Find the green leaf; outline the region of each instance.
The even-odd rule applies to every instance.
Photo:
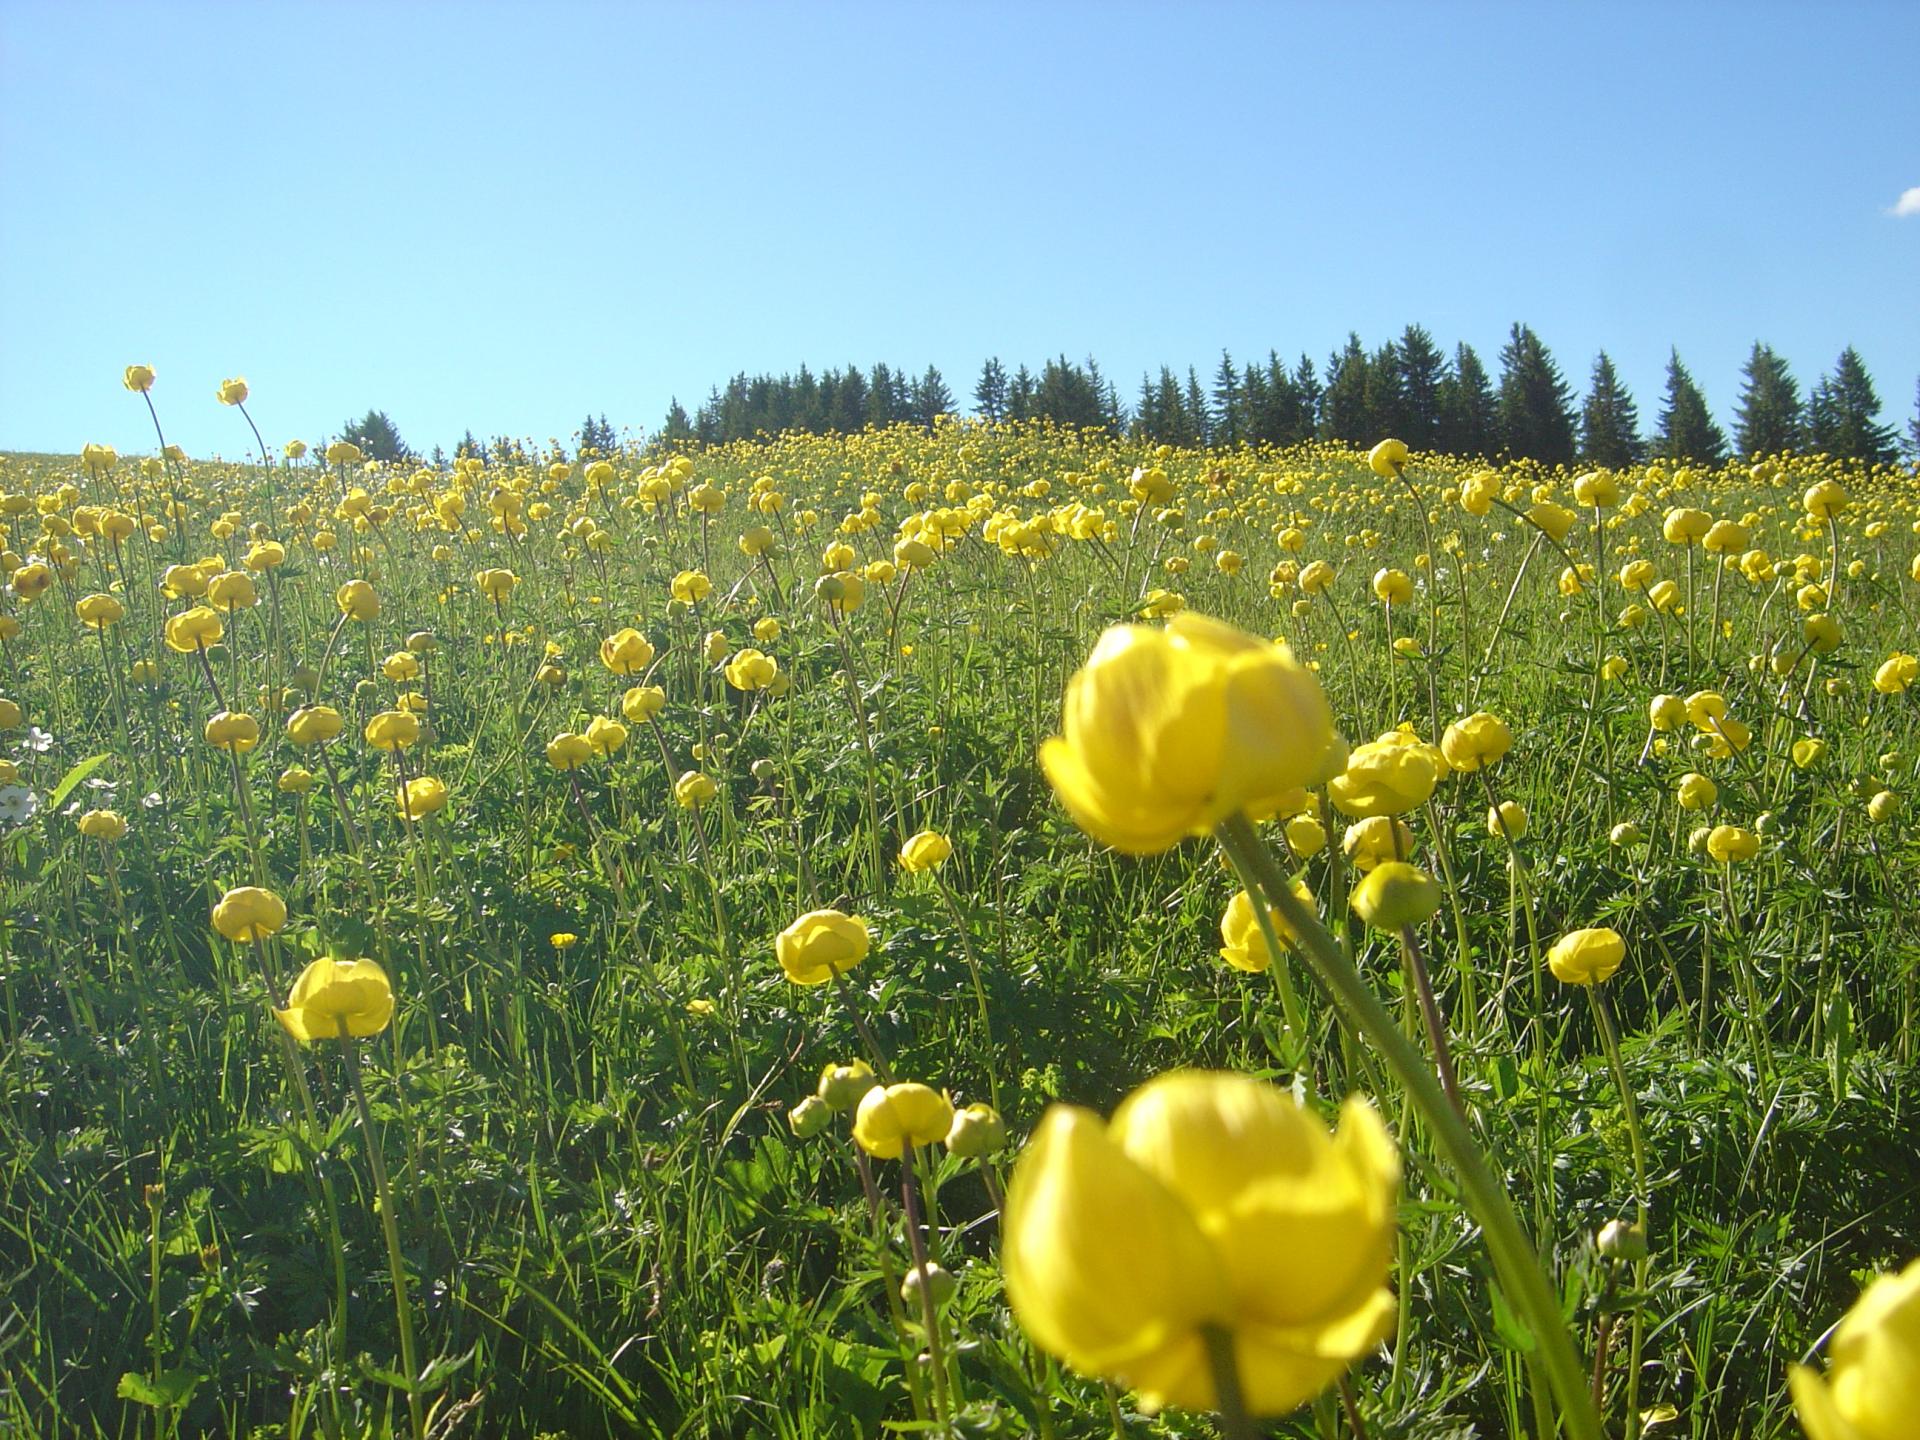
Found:
[[[109,753],[101,752],[77,763],[62,777],[49,795],[48,809],[57,809],[75,788],[111,757]]]
[[[196,1373],[182,1369],[171,1369],[152,1377],[133,1372],[123,1373],[115,1392],[118,1398],[157,1409],[169,1409],[183,1407],[202,1377]]]

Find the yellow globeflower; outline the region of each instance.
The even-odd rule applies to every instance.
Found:
[[[1591,471],[1576,477],[1573,483],[1573,496],[1580,506],[1592,508],[1608,508],[1618,504],[1620,493],[1618,481],[1605,471]]]
[[[1396,860],[1386,860],[1374,866],[1354,888],[1350,898],[1350,906],[1364,923],[1374,928],[1392,932],[1421,924],[1435,913],[1442,902],[1442,892],[1430,876],[1416,866]]]
[[[1591,985],[1605,981],[1617,971],[1624,959],[1625,951],[1623,938],[1611,928],[1597,927],[1573,930],[1555,942],[1548,954],[1548,966],[1557,979],[1569,984]]]
[[[164,630],[165,641],[169,648],[180,653],[192,653],[219,643],[224,632],[218,613],[206,606],[196,606],[167,620]]]
[[[258,602],[258,593],[251,576],[241,570],[215,574],[208,581],[207,600],[215,609],[231,613],[237,609],[253,608]]]
[[[694,809],[712,800],[717,794],[717,786],[711,778],[698,771],[687,771],[679,777],[674,786],[675,801],[683,808]]]
[[[479,570],[473,575],[475,587],[484,598],[495,605],[502,605],[508,600],[519,582],[517,577],[511,570],[496,568]]]
[[[391,751],[404,749],[416,743],[420,734],[420,724],[416,715],[406,710],[391,710],[377,713],[370,718],[364,730],[364,739],[373,748]]]
[[[1456,771],[1472,772],[1498,762],[1512,747],[1511,730],[1502,719],[1488,712],[1477,712],[1449,725],[1441,737],[1440,748],[1448,764]]]
[[[625,745],[629,737],[627,726],[609,717],[596,716],[589,722],[584,736],[596,752],[603,757],[610,757]]]
[[[1872,682],[1875,690],[1883,694],[1894,695],[1904,693],[1920,676],[1920,658],[1904,653],[1895,653],[1877,668]]]
[[[1369,453],[1368,463],[1374,473],[1384,478],[1395,478],[1400,475],[1409,459],[1409,449],[1405,443],[1397,439],[1389,438],[1378,442]]]
[[[1048,779],[1075,820],[1097,840],[1130,853],[1156,853],[1244,811],[1272,805],[1297,787],[1319,784],[1339,769],[1342,753],[1319,681],[1282,647],[1193,612],[1181,612],[1162,629],[1135,625],[1111,627],[1102,636],[1085,666],[1067,683],[1061,736],[1046,741],[1039,754]]]
[[[243,404],[250,394],[248,385],[244,378],[234,377],[221,380],[216,393],[219,400],[222,404],[231,406]]]
[[[1274,958],[1259,924],[1255,903],[1249,892],[1242,890],[1230,900],[1220,922],[1222,945],[1220,956],[1232,967],[1248,973],[1262,973],[1270,967]],[[1284,941],[1292,939],[1293,933],[1278,911],[1269,906],[1268,917],[1276,935]],[[1312,910],[1314,903],[1312,895],[1302,880],[1294,879],[1290,887],[1294,896],[1305,907]]]
[[[559,770],[574,770],[585,764],[593,756],[594,747],[585,736],[572,732],[560,732],[545,746],[545,757],[550,765]]]
[[[853,1129],[854,1138],[863,1150],[879,1159],[896,1159],[910,1146],[928,1145],[946,1139],[955,1119],[954,1107],[946,1096],[917,1081],[870,1087],[858,1102]]]
[[[629,722],[636,724],[645,723],[659,714],[664,707],[666,698],[664,689],[659,686],[636,686],[627,690],[622,697],[622,713]]]
[[[723,669],[728,683],[732,688],[746,692],[761,690],[771,685],[778,672],[777,662],[757,649],[748,648],[737,652]]]
[[[1793,743],[1790,754],[1793,764],[1798,768],[1803,770],[1817,767],[1824,759],[1828,752],[1828,745],[1826,741],[1816,737],[1803,737]]]
[[[704,572],[697,570],[688,570],[677,573],[670,582],[670,592],[674,598],[688,604],[696,604],[712,593],[712,582]]]
[[[923,873],[934,869],[951,856],[954,847],[946,837],[932,830],[923,830],[908,839],[901,847],[899,861],[901,867],[910,873]]]
[[[1845,510],[1850,504],[1849,494],[1838,482],[1824,478],[1808,488],[1803,497],[1803,508],[1809,517],[1819,520],[1830,520]]]
[[[1718,801],[1718,786],[1708,777],[1695,772],[1688,772],[1676,784],[1676,799],[1683,810],[1696,811],[1708,809]]]
[[[434,776],[419,776],[407,782],[403,791],[396,799],[396,806],[403,818],[417,820],[445,808],[449,800],[449,793],[444,783]]]
[[[1401,814],[1424,805],[1450,767],[1441,751],[1405,731],[1391,731],[1374,741],[1357,747],[1349,754],[1344,772],[1328,781],[1327,794],[1337,808],[1348,817]]]
[[[245,754],[257,746],[260,733],[258,722],[246,712],[233,712],[222,710],[211,717],[205,726],[204,736],[208,743],[236,755]]]
[[[287,719],[286,732],[290,741],[299,746],[305,746],[324,743],[336,737],[344,727],[344,718],[333,707],[322,705],[309,705],[295,710]]]
[[[1664,538],[1672,544],[1689,545],[1703,540],[1713,528],[1713,519],[1708,513],[1696,509],[1675,508],[1668,511],[1664,519],[1662,529]]]
[[[395,1003],[391,985],[383,969],[371,959],[337,960],[323,956],[309,964],[296,981],[286,1009],[274,1011],[277,1019],[293,1038],[303,1043],[341,1038],[343,1033],[360,1039],[380,1033],[390,1021]]]
[[[1412,579],[1401,570],[1384,567],[1373,576],[1372,588],[1377,600],[1390,605],[1402,605],[1410,602],[1414,594]]]
[[[82,835],[107,841],[118,841],[126,835],[128,827],[124,818],[113,810],[97,809],[86,812],[78,818],[77,826]]]
[[[1706,849],[1712,859],[1724,865],[1752,859],[1759,851],[1759,837],[1744,827],[1723,824],[1711,828],[1706,843]]]
[[[1920,1259],[1897,1274],[1876,1277],[1835,1328],[1828,1346],[1829,1367],[1824,1377],[1811,1367],[1795,1365],[1788,1370],[1792,1398],[1809,1440],[1912,1440],[1916,1415],[1920,1415]]]
[[[251,885],[230,889],[212,911],[212,923],[219,934],[235,943],[269,938],[283,928],[287,919],[286,906],[280,897],[270,890]]]
[[[1370,871],[1378,865],[1412,853],[1413,837],[1411,829],[1402,821],[1384,815],[1369,817],[1346,829],[1342,842],[1342,849],[1349,863],[1361,871]]]
[[[1508,800],[1489,808],[1487,819],[1488,833],[1494,838],[1517,840],[1524,838],[1530,829],[1530,817],[1523,805],[1516,801]]]
[[[1283,1091],[1243,1075],[1189,1071],[1158,1076],[1123,1102],[1107,1125],[1089,1110],[1057,1105],[1046,1113],[1016,1164],[1005,1207],[1001,1251],[1008,1297],[1018,1321],[1040,1347],[1081,1371],[1137,1389],[1144,1407],[1218,1408],[1203,1330],[1216,1326],[1230,1335],[1248,1410],[1262,1416],[1282,1414],[1310,1400],[1391,1333],[1396,1305],[1386,1286],[1392,1253],[1400,1166],[1392,1143],[1369,1104],[1348,1100],[1337,1137]]]
[[[378,597],[371,583],[363,579],[354,579],[340,586],[336,592],[336,604],[341,613],[351,619],[359,621],[369,621],[378,616],[381,607]]]
[[[867,955],[872,940],[865,920],[831,909],[822,909],[804,913],[775,938],[776,956],[786,977],[793,983],[805,986],[821,984],[855,967]]]
[[[598,650],[601,663],[614,674],[624,676],[638,674],[646,670],[655,657],[655,648],[643,635],[630,626],[602,639]]]
[[[150,366],[138,364],[126,366],[123,375],[123,386],[131,392],[145,393],[149,391],[155,382],[155,370]]]
[[[123,619],[126,613],[124,605],[113,594],[95,593],[84,597],[75,604],[76,616],[89,628],[103,630]]]
[[[833,1113],[841,1113],[856,1106],[865,1093],[878,1083],[872,1068],[860,1059],[844,1064],[829,1063],[823,1068],[817,1085],[817,1096]]]
[[[1310,814],[1303,813],[1289,818],[1284,825],[1284,834],[1289,847],[1296,858],[1306,860],[1319,853],[1325,846],[1327,837],[1325,828],[1319,819]]]

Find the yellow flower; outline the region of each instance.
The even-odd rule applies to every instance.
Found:
[[[850,615],[860,608],[865,599],[865,581],[858,575],[848,570],[822,576],[815,584],[815,594],[835,613],[842,616]]]
[[[1106,1126],[1090,1111],[1058,1105],[1047,1112],[1019,1159],[1007,1196],[1001,1246],[1007,1293],[1016,1317],[1038,1345],[1082,1372],[1136,1388],[1146,1409],[1217,1407],[1202,1329],[1215,1325],[1230,1332],[1248,1410],[1257,1415],[1280,1415],[1312,1398],[1391,1332],[1396,1306],[1385,1286],[1392,1254],[1399,1166],[1392,1142],[1369,1105],[1348,1100],[1337,1137],[1286,1094],[1249,1076],[1191,1071],[1162,1075],[1127,1098]]]
[[[1487,828],[1490,835],[1497,839],[1518,840],[1525,837],[1530,828],[1530,817],[1523,805],[1516,801],[1502,801],[1497,807],[1490,807],[1487,818]]]
[[[81,454],[83,465],[90,471],[97,472],[112,469],[118,460],[116,449],[111,446],[88,443],[83,445]]]
[[[180,653],[191,653],[218,643],[223,636],[223,626],[218,614],[209,607],[197,606],[167,619],[164,632],[168,648]]]
[[[1395,478],[1400,475],[1409,458],[1409,449],[1401,440],[1389,438],[1378,442],[1369,453],[1368,463],[1374,473],[1384,478]]]
[[[1377,740],[1355,748],[1348,757],[1345,771],[1329,780],[1326,792],[1336,807],[1348,817],[1401,814],[1424,805],[1450,767],[1442,752],[1406,731],[1390,731]]]
[[[371,584],[363,579],[355,579],[347,582],[338,588],[335,598],[337,607],[344,616],[359,621],[370,621],[380,613],[380,602]]]
[[[1829,1367],[1824,1377],[1812,1368],[1798,1365],[1789,1368],[1791,1396],[1809,1440],[1911,1440],[1916,1414],[1920,1414],[1920,1263],[1917,1259],[1897,1275],[1881,1275],[1871,1283],[1836,1327],[1828,1345]]]
[[[732,688],[746,692],[761,690],[771,685],[778,672],[777,662],[757,649],[748,648],[740,651],[729,660],[724,669],[725,677]]]
[[[341,1038],[342,1032],[360,1038],[375,1035],[387,1027],[394,1009],[394,996],[388,977],[377,963],[369,959],[337,960],[323,956],[308,965],[295,983],[286,1009],[273,1012],[284,1028],[300,1043]]]
[[[694,604],[706,598],[712,591],[712,582],[704,572],[697,570],[688,570],[677,573],[670,582],[670,592],[674,598],[688,604]]]
[[[664,707],[666,698],[664,689],[659,686],[638,686],[628,689],[623,695],[621,705],[623,715],[631,723],[638,724],[645,723],[660,713]]]
[[[1283,829],[1289,848],[1297,859],[1306,860],[1319,853],[1326,844],[1326,831],[1319,819],[1310,814],[1303,813],[1287,819]]]
[[[287,919],[287,909],[280,896],[269,890],[251,885],[230,889],[212,910],[212,925],[224,937],[236,943],[269,938],[283,928]]]
[[[1884,789],[1879,791],[1870,798],[1867,808],[1870,819],[1876,824],[1885,822],[1898,816],[1902,808],[1901,798],[1895,793]]]
[[[366,742],[374,748],[390,751],[405,749],[418,741],[420,733],[420,724],[417,716],[406,710],[391,710],[377,713],[370,718],[363,732]]]
[[[1584,507],[1608,508],[1618,504],[1620,491],[1617,480],[1607,472],[1593,471],[1577,476],[1573,483],[1573,494],[1577,503]]]
[[[700,771],[686,771],[675,781],[674,790],[676,802],[683,808],[694,809],[710,801],[717,795],[717,787],[712,779]]]
[[[1704,810],[1715,804],[1718,798],[1717,785],[1708,777],[1695,772],[1689,772],[1681,777],[1676,786],[1676,799],[1682,809],[1692,811]]]
[[[1689,545],[1704,539],[1713,528],[1713,518],[1705,512],[1696,509],[1674,508],[1669,510],[1663,520],[1662,531],[1664,538],[1672,544]]]
[[[126,835],[128,827],[124,818],[113,810],[98,809],[88,811],[79,817],[77,824],[82,835],[107,841],[118,841]]]
[[[550,765],[559,770],[574,770],[585,764],[593,755],[594,747],[585,736],[572,732],[560,732],[545,746],[545,757]]]
[[[299,746],[325,743],[338,735],[344,727],[344,719],[336,709],[325,705],[310,705],[297,709],[287,718],[286,731],[289,741]]]
[[[124,606],[116,597],[105,593],[95,593],[84,597],[75,604],[76,616],[91,629],[102,630],[124,618],[126,612]]]
[[[272,540],[262,540],[251,545],[243,558],[243,565],[250,571],[263,572],[277,567],[286,561],[286,551],[284,546]]]
[[[1618,970],[1625,956],[1624,942],[1617,932],[1608,927],[1576,929],[1560,937],[1548,951],[1548,964],[1553,975],[1564,983],[1590,985],[1605,981]]]
[[[830,1063],[823,1068],[817,1085],[817,1095],[833,1112],[840,1113],[855,1107],[866,1092],[879,1083],[871,1068],[863,1060],[855,1060],[844,1064]]]
[[[1575,512],[1553,502],[1547,501],[1534,504],[1527,512],[1527,518],[1556,543],[1564,541],[1578,517]]]
[[[1687,705],[1677,695],[1659,694],[1653,697],[1649,704],[1649,715],[1651,727],[1656,730],[1669,732],[1676,729],[1687,720]]]
[[[1795,741],[1791,749],[1791,758],[1797,769],[1809,769],[1818,766],[1824,759],[1828,751],[1828,742],[1816,737],[1804,737]]]
[[[1872,682],[1874,689],[1880,693],[1891,695],[1904,693],[1920,676],[1920,658],[1904,653],[1895,653],[1877,668]]]
[[[208,580],[207,601],[214,608],[231,614],[235,609],[253,608],[258,602],[257,590],[250,576],[241,571],[219,573]]]
[[[257,746],[260,732],[258,722],[248,713],[222,710],[210,718],[204,729],[204,736],[208,743],[236,755],[245,754]]]
[[[1385,860],[1373,867],[1352,890],[1350,906],[1364,923],[1377,929],[1393,932],[1423,923],[1439,908],[1442,898],[1438,885],[1419,867],[1397,860]]]
[[[1850,498],[1847,492],[1840,484],[1830,479],[1823,479],[1808,488],[1803,497],[1803,508],[1809,517],[1819,520],[1830,520],[1845,510],[1850,505]]]
[[[311,790],[315,778],[310,771],[297,765],[289,767],[281,773],[276,782],[277,788],[283,792],[304,795]]]
[[[1759,837],[1743,827],[1722,824],[1711,828],[1706,843],[1707,852],[1712,859],[1724,865],[1752,859],[1759,851]]]
[[[220,403],[231,406],[243,404],[249,395],[249,388],[244,378],[235,377],[222,380],[216,393]]]
[[[151,366],[137,364],[126,366],[123,376],[123,385],[129,391],[143,393],[149,392],[155,382],[155,372]]]
[[[634,628],[626,627],[602,639],[599,646],[599,656],[602,664],[614,674],[624,676],[638,674],[646,670],[655,657],[655,647]]]
[[[1360,871],[1370,871],[1378,865],[1412,853],[1413,837],[1411,829],[1402,821],[1385,816],[1367,817],[1347,829],[1342,840],[1343,851],[1349,863]]]
[[[1242,890],[1230,900],[1219,925],[1223,945],[1218,954],[1232,967],[1248,973],[1262,973],[1270,967],[1274,957],[1259,926],[1255,904],[1249,892]],[[1268,917],[1276,934],[1284,941],[1293,939],[1293,932],[1276,909],[1269,908]],[[1301,904],[1311,910],[1314,904],[1313,898],[1303,881],[1296,879],[1291,882],[1292,893]]]
[[[294,439],[286,443],[283,454],[290,460],[297,461],[305,457],[309,448],[304,440]]]
[[[627,726],[608,717],[596,716],[589,723],[584,736],[596,752],[605,757],[610,757],[624,746],[630,736]]]
[[[902,845],[899,855],[900,866],[910,873],[922,873],[933,870],[951,856],[954,847],[946,837],[932,830],[924,830],[911,837]]]
[[[510,569],[490,568],[477,571],[473,577],[475,587],[484,598],[496,605],[502,605],[508,600],[519,582],[517,577]]]
[[[945,1139],[954,1122],[954,1107],[944,1095],[917,1081],[870,1088],[861,1098],[854,1117],[853,1136],[862,1149],[879,1159],[899,1158],[908,1147],[932,1144]]]
[[[1401,570],[1384,567],[1373,576],[1372,589],[1377,599],[1389,605],[1401,605],[1412,601],[1414,590],[1412,580]]]
[[[1248,809],[1271,805],[1298,786],[1318,784],[1337,771],[1343,757],[1318,680],[1282,647],[1195,613],[1181,612],[1162,629],[1131,625],[1107,629],[1084,667],[1067,683],[1062,736],[1047,740],[1039,755],[1049,780],[1078,824],[1101,842],[1131,853],[1156,853]]]
[[[1439,747],[1447,762],[1456,771],[1471,772],[1496,763],[1508,752],[1512,744],[1511,730],[1503,720],[1489,712],[1478,712],[1448,725],[1442,737]]]
[[[871,936],[865,921],[830,908],[804,913],[777,936],[775,943],[776,957],[789,982],[804,986],[819,985],[857,966],[870,950]]]
[[[417,820],[445,808],[449,800],[449,793],[444,783],[434,776],[420,776],[408,781],[402,793],[396,797],[396,806],[403,818]]]

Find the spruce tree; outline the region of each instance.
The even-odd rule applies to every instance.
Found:
[[[1324,390],[1311,357],[1303,351],[1294,372],[1294,379],[1298,402],[1297,431],[1295,438],[1302,441],[1309,440],[1317,433],[1324,399]]]
[[[1407,427],[1405,401],[1402,385],[1402,356],[1396,343],[1388,342],[1375,351],[1367,361],[1364,409],[1369,434],[1361,436],[1360,443],[1370,445],[1382,437],[1404,438]]]
[[[1587,395],[1582,408],[1580,458],[1587,463],[1613,468],[1624,468],[1637,462],[1645,452],[1638,430],[1637,407],[1630,393],[1621,381],[1609,356],[1603,349],[1596,358]]]
[[[1440,384],[1440,450],[1453,455],[1491,457],[1500,449],[1498,405],[1489,375],[1472,346],[1460,342],[1456,348],[1451,368]]]
[[[1023,363],[1018,368],[1009,387],[1007,411],[1008,418],[1016,421],[1032,419],[1035,415],[1036,382],[1027,366]]]
[[[1841,354],[1832,375],[1823,377],[1810,396],[1807,428],[1814,449],[1839,459],[1858,460],[1868,464],[1890,462],[1896,454],[1894,429],[1877,421],[1882,406],[1870,376],[1856,349],[1850,345]]]
[[[1367,409],[1369,362],[1357,333],[1350,332],[1346,347],[1329,355],[1324,393],[1321,397],[1320,438],[1370,446],[1381,437],[1372,433],[1376,427]]]
[[[1003,365],[996,356],[985,361],[973,393],[976,409],[982,418],[996,423],[1008,418],[1008,378]]]
[[[1741,455],[1755,457],[1796,450],[1804,443],[1803,408],[1799,389],[1785,361],[1771,347],[1756,341],[1744,366],[1742,392],[1735,411],[1735,441]]]
[[[1916,380],[1915,414],[1908,424],[1907,435],[1907,443],[1910,454],[1920,459],[1920,380]]]
[[[1209,444],[1212,440],[1210,411],[1194,367],[1189,366],[1184,397],[1192,438],[1190,443],[1201,445]]]
[[[1666,379],[1666,391],[1652,453],[1662,458],[1698,464],[1718,465],[1726,458],[1726,439],[1723,431],[1712,418],[1703,394],[1678,356],[1677,349],[1671,350]]]
[[[1408,325],[1396,346],[1399,367],[1397,436],[1415,450],[1430,450],[1436,447],[1440,431],[1440,389],[1446,374],[1446,361],[1430,333],[1418,325]]]
[[[347,422],[342,428],[341,438],[358,446],[368,458],[386,463],[411,459],[413,455],[394,424],[384,411],[370,410],[361,419]]]
[[[1236,446],[1243,438],[1242,394],[1238,373],[1228,351],[1223,348],[1212,391],[1212,405],[1210,413],[1214,443],[1226,446]]]
[[[1571,463],[1574,456],[1574,428],[1570,391],[1547,348],[1530,328],[1516,322],[1501,353],[1502,372],[1498,398],[1500,439],[1506,451],[1517,458],[1531,458],[1550,465]]]
[[[954,398],[941,373],[936,367],[929,365],[925,373],[914,386],[912,399],[913,417],[923,428],[931,430],[938,415],[952,413],[954,409]]]

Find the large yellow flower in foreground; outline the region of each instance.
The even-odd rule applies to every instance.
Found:
[[[293,1038],[304,1043],[340,1038],[343,1022],[347,1034],[362,1038],[379,1033],[389,1024],[394,1008],[394,996],[388,977],[375,961],[364,959],[337,960],[323,956],[309,964],[296,981],[286,1009],[275,1009],[276,1017]]]
[[[1002,1250],[1007,1292],[1016,1316],[1035,1342],[1083,1373],[1109,1378],[1136,1389],[1146,1407],[1218,1408],[1202,1329],[1217,1326],[1231,1335],[1247,1407],[1259,1416],[1285,1413],[1312,1398],[1390,1334],[1396,1309],[1388,1281],[1400,1169],[1396,1150],[1373,1109],[1361,1099],[1347,1101],[1337,1136],[1284,1092],[1248,1076],[1179,1070],[1152,1080],[1124,1101],[1106,1125],[1092,1111],[1059,1105],[1048,1110],[1020,1158],[1007,1194]]]
[[[1920,1260],[1915,1260],[1898,1275],[1883,1275],[1869,1285],[1835,1330],[1828,1346],[1830,1365],[1825,1377],[1809,1367],[1795,1366],[1788,1372],[1793,1400],[1809,1440],[1910,1440],[1920,1408]]]
[[[788,980],[804,986],[824,983],[860,964],[870,949],[871,937],[865,920],[836,910],[824,909],[804,913],[776,937],[776,956]]]
[[[1137,625],[1112,626],[1102,635],[1087,663],[1067,683],[1061,736],[1046,741],[1039,755],[1049,780],[1078,825],[1104,844],[1138,855],[1164,851],[1187,835],[1204,835],[1220,822],[1245,810],[1272,809],[1288,791],[1321,783],[1341,768],[1343,752],[1319,681],[1283,647],[1194,612],[1180,612],[1162,629]]]

